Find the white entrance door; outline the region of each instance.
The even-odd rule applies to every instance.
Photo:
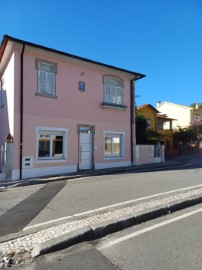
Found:
[[[79,131],[79,170],[88,170],[92,169],[92,130],[89,128],[83,128],[81,127]]]

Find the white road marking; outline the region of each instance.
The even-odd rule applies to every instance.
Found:
[[[66,216],[68,217],[57,218],[59,219],[52,220],[45,222],[29,226],[26,227],[22,230],[24,231],[32,229],[46,225],[47,225],[57,222],[69,219],[73,217],[74,216]]]
[[[202,184],[198,184],[200,185],[192,186],[188,187],[174,190],[156,194],[139,198],[111,205],[94,209],[88,211],[75,214],[71,216],[64,217],[56,219],[41,223],[25,227],[23,230],[24,231],[34,228],[41,227],[41,226],[59,222],[65,220],[75,217],[83,216],[84,215],[94,213],[116,207],[123,206],[127,204],[133,203],[144,200],[154,198],[160,196],[169,194],[177,192],[184,191],[191,189],[202,187]]]
[[[102,245],[96,249],[100,250],[105,249],[117,244],[135,237],[145,233],[161,227],[169,224],[180,220],[188,217],[192,215],[196,214],[200,212],[202,212],[202,208],[195,210],[191,212],[187,213],[163,222],[156,224],[141,230],[135,232],[127,235],[123,237],[121,237],[106,244]]]
[[[157,197],[163,195],[169,194],[180,191],[183,191],[200,187],[202,187],[202,184],[194,186],[183,188],[182,189],[178,189],[166,192],[156,194],[148,196],[135,199],[119,203],[111,205],[104,207],[99,208],[92,210],[87,211],[82,213],[75,214],[74,216],[76,217],[87,214],[104,210],[115,207],[120,206],[127,204],[144,200]]]

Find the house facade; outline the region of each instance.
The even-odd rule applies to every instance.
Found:
[[[15,38],[5,35],[2,41],[0,49],[0,78],[1,82],[0,133],[0,147],[4,145],[8,134],[13,135],[12,166],[12,180],[75,172],[83,170],[94,170],[112,167],[127,166],[134,163],[135,154],[134,95],[134,89],[135,81],[144,77],[146,75],[100,63]]]
[[[172,155],[173,151],[173,126],[175,122],[176,119],[168,117],[167,115],[162,113],[150,104],[143,104],[137,108],[137,111],[143,115],[146,119],[148,124],[148,128],[152,129],[158,132],[163,135],[161,139],[164,143],[165,147],[165,156],[169,156]]]
[[[198,121],[200,121],[202,118],[202,110],[198,108],[198,103],[196,103],[195,108],[193,108],[189,106],[185,106],[169,102],[158,102],[156,108],[163,113],[168,115],[169,117],[177,119],[175,120],[173,124],[173,129],[178,129],[178,127],[182,128],[186,128],[187,127],[192,123]]]
[[[157,115],[159,112],[157,109],[150,104],[143,104],[138,107],[137,106],[137,111],[143,115],[146,119],[147,120],[148,128],[150,128],[156,131],[157,129]]]

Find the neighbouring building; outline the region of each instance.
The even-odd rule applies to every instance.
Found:
[[[157,115],[159,112],[157,109],[150,104],[143,104],[137,107],[137,112],[138,112],[143,115],[146,120],[147,120],[148,128],[150,128],[156,131],[157,131]]]
[[[146,76],[139,73],[101,63],[66,53],[5,35],[2,41],[0,49],[0,79],[1,83],[0,108],[0,147],[4,146],[7,135],[11,134],[13,140],[12,163],[12,180],[50,175],[69,173],[84,170],[93,170],[114,167],[133,165],[135,158],[134,92],[134,82]]]
[[[178,129],[178,127],[182,128],[186,128],[187,127],[192,123],[196,121],[198,121],[202,119],[202,109],[199,109],[198,104],[197,102],[194,108],[190,106],[185,106],[169,102],[158,102],[156,108],[162,113],[167,115],[171,118],[177,119],[176,120],[173,124],[173,129]]]
[[[161,141],[164,142],[165,146],[165,156],[167,156],[172,155],[173,151],[173,123],[174,123],[176,119],[168,117],[166,114],[163,114],[157,109],[150,104],[144,104],[138,107],[137,106],[137,111],[143,115],[146,119],[147,120],[148,128],[150,128],[158,132],[163,135]]]

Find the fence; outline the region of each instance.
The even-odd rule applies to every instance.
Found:
[[[156,163],[160,162],[164,162],[165,155],[164,154],[164,145],[159,144],[157,145],[136,145],[136,164]]]

